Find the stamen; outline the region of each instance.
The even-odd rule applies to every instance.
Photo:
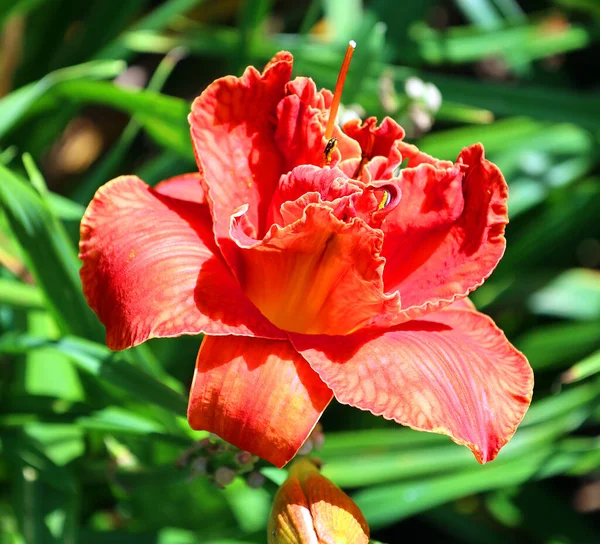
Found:
[[[329,115],[325,133],[325,138],[329,141],[332,137],[336,118],[341,100],[342,93],[346,77],[352,56],[356,47],[356,41],[351,40],[347,48],[343,63],[338,76]]]
[[[391,201],[391,194],[389,190],[385,189],[383,189],[384,194],[382,199],[378,205],[377,207],[377,211],[380,211],[384,209],[388,206]]]
[[[352,179],[354,179],[358,180],[360,177],[366,163],[370,160],[368,155],[367,154],[363,152],[361,156],[361,159],[352,177]]]
[[[376,208],[371,214],[371,224],[372,226],[381,224],[383,220],[399,203],[401,199],[401,191],[396,182],[381,180],[373,182],[366,188],[372,191],[383,191],[383,195]]]
[[[324,154],[325,156],[325,161],[328,166],[330,164],[332,159],[332,155],[337,146],[337,139],[333,137],[329,139],[326,145]]]

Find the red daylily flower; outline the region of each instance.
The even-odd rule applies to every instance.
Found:
[[[85,296],[107,330],[107,345],[120,350],[152,338],[204,333],[190,395],[188,418],[193,429],[204,429],[279,466],[285,465],[302,445],[333,396],[340,401],[420,430],[442,433],[469,447],[481,463],[492,460],[515,431],[530,403],[534,378],[528,363],[487,316],[477,312],[466,297],[489,276],[504,252],[507,188],[499,168],[486,160],[480,143],[463,150],[455,163],[433,159],[403,141],[404,131],[392,119],[356,121],[332,128],[338,145],[332,149],[326,127],[333,96],[328,90],[318,91],[310,78],[291,79],[292,56],[282,51],[260,72],[250,66],[241,78],[227,76],[212,83],[193,104],[189,119],[199,173],[176,177],[151,188],[135,176],[120,176],[100,189],[86,211],[81,227],[81,275]]]

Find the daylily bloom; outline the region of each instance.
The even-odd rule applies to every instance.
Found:
[[[281,467],[290,460],[305,440],[332,398],[418,430],[443,433],[471,449],[480,463],[493,459],[514,433],[530,402],[534,380],[528,363],[487,316],[477,312],[466,297],[490,275],[505,250],[507,186],[499,169],[485,158],[480,143],[462,150],[455,163],[430,157],[403,141],[404,131],[393,119],[352,121],[340,127],[333,122],[341,91],[317,90],[311,78],[291,79],[292,55],[280,51],[261,72],[250,66],[240,78],[229,76],[216,80],[194,101],[189,119],[199,172],[170,179],[152,189],[136,176],[117,177],[99,190],[87,210],[81,224],[81,275],[85,296],[107,330],[107,345],[120,350],[152,338],[204,333],[190,393],[188,420],[193,429],[204,429]]]
[[[341,490],[321,474],[314,461],[306,458],[299,458],[291,464],[288,478],[282,485],[275,496],[267,530],[268,544],[368,544],[370,534],[368,525],[357,505]]]

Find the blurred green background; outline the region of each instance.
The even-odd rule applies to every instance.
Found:
[[[454,159],[462,147],[481,140],[489,158],[500,166],[510,186],[508,249],[495,274],[472,297],[478,308],[490,314],[529,359],[536,373],[535,401],[515,437],[493,463],[480,467],[468,450],[443,437],[413,431],[332,403],[322,420],[327,442],[318,454],[327,462],[324,473],[352,494],[371,525],[374,538],[394,544],[418,535],[421,542],[589,544],[600,541],[600,465],[600,180],[599,176],[600,98],[599,64],[600,4],[597,0],[246,0],[4,0],[0,10],[0,542],[212,544],[264,542],[267,515],[280,473],[266,468],[266,486],[251,490],[240,478],[224,490],[177,461],[203,433],[192,433],[185,422],[186,398],[200,337],[155,341],[116,355],[103,346],[104,331],[84,302],[79,282],[76,246],[81,213],[99,186],[120,173],[136,173],[149,183],[195,169],[186,117],[191,100],[219,75],[242,72],[246,64],[261,66],[280,48],[295,53],[295,74],[311,76],[321,86],[332,88],[349,38],[359,42],[342,101],[366,114],[395,117],[423,150],[439,158]]]

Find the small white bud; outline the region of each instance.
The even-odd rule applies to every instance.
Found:
[[[434,113],[438,111],[442,103],[442,96],[440,91],[435,85],[431,83],[427,83],[424,87],[424,91],[423,98],[425,105],[430,112]]]
[[[416,77],[411,77],[406,80],[405,85],[405,91],[408,97],[415,100],[422,98],[425,91],[425,85],[422,80]]]

